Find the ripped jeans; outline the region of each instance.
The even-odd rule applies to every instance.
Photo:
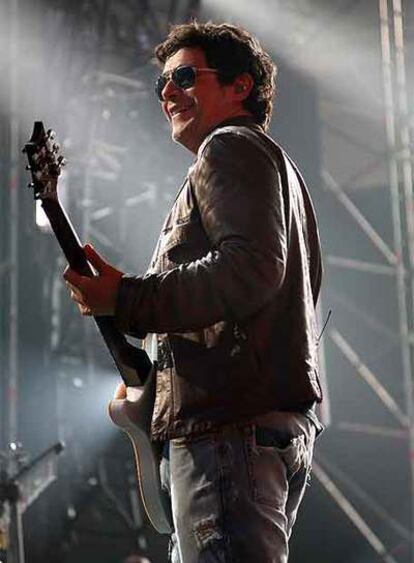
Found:
[[[253,423],[223,426],[220,430],[190,437],[176,438],[165,444],[160,470],[162,486],[170,498],[175,532],[171,536],[169,552],[169,562],[177,563],[286,563],[288,559],[288,542],[309,477],[315,437],[315,425],[300,413],[271,413],[280,419],[275,422],[273,417],[271,428]]]

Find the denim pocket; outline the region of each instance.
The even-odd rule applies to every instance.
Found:
[[[309,462],[309,456],[304,435],[291,437],[275,430],[257,428],[254,424],[251,444],[248,453],[250,459],[249,464],[253,499],[257,502],[271,505],[275,507],[283,508],[287,501],[289,490],[289,482],[294,475],[303,469],[307,469]]]
[[[309,454],[304,435],[295,436],[291,436],[287,433],[276,430],[256,427],[255,437],[256,439],[256,447],[265,451],[269,448],[277,453],[281,458],[286,466],[288,480],[298,471],[303,468],[306,469],[309,463]]]

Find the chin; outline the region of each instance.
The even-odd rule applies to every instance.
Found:
[[[174,142],[178,143],[191,150],[191,136],[190,132],[186,126],[182,127],[177,127],[176,129],[172,128],[172,138]]]

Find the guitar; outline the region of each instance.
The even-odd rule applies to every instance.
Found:
[[[159,533],[171,533],[172,529],[170,512],[161,489],[158,465],[159,453],[150,438],[150,426],[155,394],[155,369],[145,351],[131,345],[116,327],[112,316],[95,316],[94,320],[99,330],[126,387],[126,398],[110,400],[108,411],[112,421],[128,435],[134,450],[139,487],[143,504],[150,521]],[[71,268],[82,275],[93,277],[94,273],[86,258],[80,241],[64,209],[59,201],[57,189],[58,178],[65,161],[53,131],[46,132],[42,122],[37,121],[34,125],[32,136],[23,149],[27,156],[32,181],[28,186],[33,188],[35,200],[39,200],[60,246]]]

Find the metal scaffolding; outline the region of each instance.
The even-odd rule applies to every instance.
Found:
[[[394,245],[399,261],[396,268],[400,326],[401,351],[403,362],[403,373],[406,403],[405,408],[408,420],[409,442],[408,460],[411,465],[411,506],[412,520],[414,521],[414,353],[414,228],[413,170],[414,151],[410,136],[408,98],[406,74],[402,0],[379,0],[379,8],[381,31],[381,40],[385,105],[386,133],[388,150],[389,176],[394,232]],[[411,545],[411,561],[414,561],[414,545]]]
[[[402,440],[408,445],[406,459],[411,471],[411,529],[396,521],[388,511],[366,491],[357,486],[352,477],[340,471],[323,455],[317,456],[318,461],[315,465],[315,476],[323,487],[377,554],[380,561],[395,562],[400,561],[400,550],[409,549],[410,561],[414,561],[414,423],[414,358],[413,351],[414,337],[414,226],[413,171],[414,153],[410,130],[405,54],[403,8],[401,0],[379,0],[378,4],[385,111],[385,128],[387,155],[371,153],[374,157],[363,169],[352,176],[354,183],[368,171],[376,167],[383,159],[388,157],[389,180],[383,180],[389,187],[392,218],[393,244],[389,244],[347,194],[345,190],[327,169],[322,171],[323,186],[335,199],[384,261],[375,262],[331,254],[326,257],[326,263],[331,268],[352,271],[389,280],[395,289],[395,295],[398,306],[398,334],[342,298],[342,303],[357,320],[357,316],[375,331],[379,331],[391,344],[399,346],[402,368],[401,383],[404,388],[405,405],[400,405],[364,358],[364,352],[354,349],[346,335],[334,327],[329,332],[330,340],[353,369],[355,374],[368,386],[397,424],[397,428],[355,422],[339,422],[336,427],[342,431]],[[358,508],[350,502],[333,479],[339,483],[360,502],[360,506],[368,508],[401,539],[397,546],[387,547],[387,541],[380,538],[361,515]],[[341,137],[348,137],[340,130],[334,131],[331,127],[329,132]]]
[[[19,90],[18,86],[20,61],[19,44],[19,0],[12,0],[10,4],[10,104],[9,124],[10,129],[9,148],[9,249],[7,273],[9,281],[8,340],[7,383],[6,387],[7,405],[7,440],[9,444],[17,441],[19,436],[18,425],[18,333],[19,311],[18,294],[19,272],[18,247],[19,221],[18,207],[19,197],[18,189],[20,185],[19,116]]]

